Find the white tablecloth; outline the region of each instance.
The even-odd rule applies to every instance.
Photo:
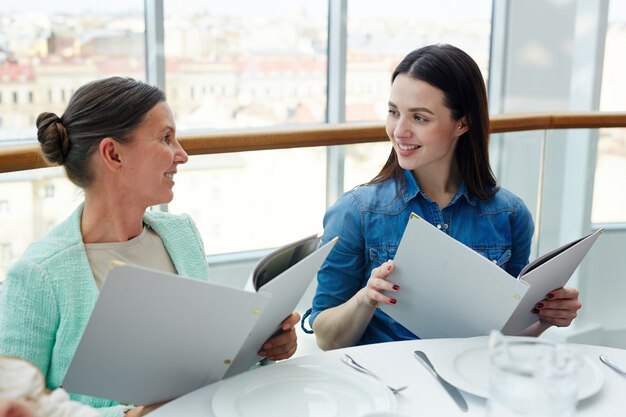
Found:
[[[303,356],[269,366],[279,366],[283,363],[300,364],[322,364],[328,366],[345,367],[340,360],[342,353],[348,353],[371,370],[375,372],[390,386],[410,386],[397,396],[397,412],[412,416],[420,415],[465,416],[485,416],[485,399],[463,392],[469,407],[468,413],[463,413],[434,378],[413,356],[413,351],[419,349],[428,354],[435,367],[441,358],[441,353],[452,343],[463,343],[461,339],[432,339],[387,343],[349,348]],[[598,355],[602,353],[607,354],[616,361],[626,365],[626,350],[587,345],[571,344],[572,348],[591,359],[599,368],[605,377],[603,386],[597,394],[579,402],[577,416],[612,416],[625,415],[624,406],[626,402],[626,379],[599,362]],[[163,406],[149,415],[153,417],[175,416],[180,417],[214,417],[211,405],[213,395],[222,382],[217,382],[181,397]]]

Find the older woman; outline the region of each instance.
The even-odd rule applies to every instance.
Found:
[[[51,162],[64,166],[69,179],[84,190],[84,202],[65,220],[40,241],[33,243],[9,271],[0,297],[0,354],[17,356],[34,364],[44,373],[48,389],[57,388],[63,379],[99,293],[111,260],[122,260],[128,263],[206,280],[208,271],[201,237],[190,217],[146,210],[150,206],[170,202],[173,197],[174,178],[179,166],[189,159],[176,138],[176,128],[172,112],[161,89],[131,79],[115,77],[89,83],[78,89],[61,118],[52,113],[42,113],[37,120],[38,137],[44,157]],[[300,317],[294,312],[282,325],[283,332],[267,341],[259,354],[273,360],[288,358],[296,351],[295,325]],[[150,408],[123,406],[111,401],[83,396],[72,397],[99,409],[104,416],[144,415]]]

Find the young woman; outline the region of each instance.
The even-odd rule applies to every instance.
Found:
[[[386,131],[393,147],[388,160],[379,174],[368,183],[343,194],[327,212],[324,219],[324,241],[339,235],[339,241],[318,274],[318,286],[309,320],[322,350],[355,345],[418,338],[375,307],[381,303],[395,304],[394,292],[402,290],[393,283],[393,259],[411,212],[416,213],[449,235],[484,255],[515,277],[528,262],[534,225],[531,216],[521,199],[497,185],[488,159],[489,119],[486,90],[479,68],[468,54],[451,45],[432,45],[410,52],[393,72]],[[536,336],[551,325],[568,326],[581,306],[576,288],[554,289],[535,307],[541,322],[527,331]],[[432,319],[437,320],[437,311],[432,311]]]
[[[84,201],[69,218],[55,228],[43,239],[31,245],[9,271],[0,295],[0,355],[18,356],[37,366],[45,376],[47,389],[57,388],[62,381],[95,303],[112,259],[204,280],[209,276],[201,237],[190,217],[146,210],[150,206],[170,202],[173,197],[174,177],[180,164],[187,162],[188,157],[177,140],[173,115],[161,89],[131,79],[114,77],[87,84],[76,91],[62,117],[43,112],[37,119],[38,139],[46,160],[64,166],[70,180],[84,189]],[[267,341],[259,354],[273,360],[288,358],[296,351],[295,325],[300,317],[294,312],[283,324],[281,333]],[[107,400],[81,396],[72,397],[99,409],[104,416],[144,415],[150,408],[129,408]]]

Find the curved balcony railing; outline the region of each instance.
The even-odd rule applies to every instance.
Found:
[[[204,134],[180,135],[179,140],[189,155],[199,155],[261,150],[352,144],[386,141],[387,139],[383,122],[371,123],[322,124],[303,127],[285,127],[262,129],[249,129],[233,131],[217,131]],[[553,129],[626,127],[626,113],[586,112],[574,113],[543,113],[494,115],[491,119],[491,133],[501,133],[532,130],[549,130]],[[0,173],[48,167],[39,152],[38,143],[25,146],[0,148]]]

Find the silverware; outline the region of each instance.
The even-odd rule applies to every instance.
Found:
[[[352,357],[347,354],[345,354],[340,358],[343,363],[360,372],[370,376],[387,386],[392,393],[396,394],[402,391],[408,387],[404,386],[399,388],[395,388],[385,384],[383,380],[377,375],[371,371],[361,365],[355,361]]]
[[[414,352],[416,358],[441,384],[463,412],[468,412],[468,406],[465,400],[459,390],[444,379],[440,376],[424,352],[418,350]]]
[[[626,377],[626,371],[621,368],[621,367],[611,360],[606,355],[602,354],[600,356],[599,354],[599,359],[605,364],[619,374],[625,377]]]

